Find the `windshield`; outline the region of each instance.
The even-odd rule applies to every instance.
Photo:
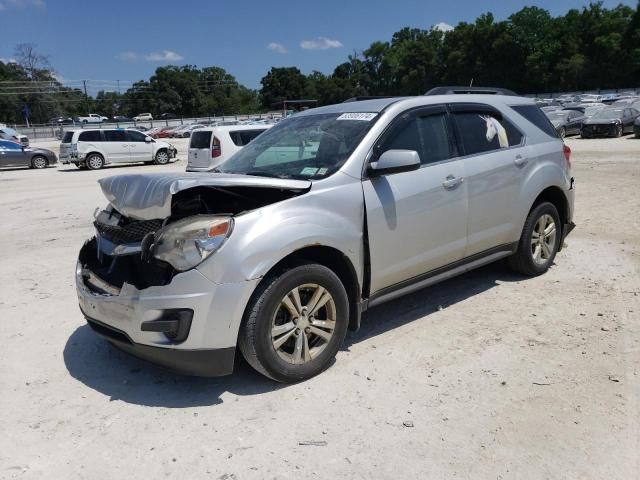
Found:
[[[330,176],[342,166],[377,119],[378,113],[332,113],[323,114],[296,116],[286,119],[257,137],[215,170],[219,172],[283,178],[306,179],[318,179]]]
[[[602,109],[594,114],[592,118],[599,119],[617,119],[622,118],[623,114],[623,109]]]

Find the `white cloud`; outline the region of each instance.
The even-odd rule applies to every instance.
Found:
[[[285,54],[289,52],[288,51],[285,46],[279,43],[275,42],[271,42],[267,45],[267,49],[274,51],[281,54]]]
[[[453,26],[445,22],[441,22],[431,27],[435,30],[439,30],[446,33],[447,32],[454,30]]]
[[[15,58],[0,58],[0,62],[7,64],[10,63],[17,63]]]
[[[183,60],[184,58],[183,56],[173,51],[168,50],[164,50],[161,52],[153,52],[144,56],[145,60],[152,62],[175,62]]]
[[[147,54],[143,54],[132,51],[125,51],[115,55],[118,60],[131,62],[143,60],[150,62],[177,62],[183,60],[183,56],[173,51],[168,50],[164,50],[161,52],[152,52]]]
[[[26,7],[33,6],[40,8],[45,6],[44,0],[0,0],[0,11],[6,10],[10,8],[22,8]]]
[[[300,42],[300,48],[307,50],[325,50],[333,48],[340,48],[344,46],[340,41],[331,39],[324,37],[319,37],[315,40],[304,40]]]
[[[134,61],[138,59],[138,55],[136,52],[130,51],[125,51],[116,55],[116,58],[120,60],[127,61]]]

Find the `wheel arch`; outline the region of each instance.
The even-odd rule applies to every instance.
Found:
[[[288,254],[271,267],[256,287],[254,293],[263,282],[287,268],[307,262],[312,262],[325,266],[338,276],[346,290],[349,302],[349,330],[356,330],[360,327],[361,307],[361,289],[355,267],[349,258],[341,251],[333,247],[322,245],[312,245],[300,248]],[[249,301],[246,308],[249,308],[251,301]]]
[[[546,188],[535,198],[528,211],[527,214],[540,204],[544,202],[552,203],[558,211],[561,221],[561,229],[569,221],[569,203],[567,198],[562,189],[556,186],[551,186]]]

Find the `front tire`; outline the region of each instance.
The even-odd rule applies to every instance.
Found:
[[[618,138],[622,136],[624,132],[623,129],[622,125],[617,125],[616,128],[615,133],[615,137]]]
[[[245,359],[257,371],[274,380],[285,383],[292,383],[308,379],[322,372],[331,364],[345,337],[348,324],[349,307],[346,290],[337,275],[325,266],[311,263],[293,267],[265,279],[258,288],[248,305],[239,334],[239,347]]]
[[[38,155],[38,156],[33,157],[32,161],[31,162],[32,168],[37,169],[43,169],[47,167],[48,163],[47,159],[43,156]]]
[[[550,268],[559,249],[562,235],[562,228],[559,215],[555,206],[549,202],[543,202],[532,209],[527,218],[518,245],[518,251],[509,258],[510,266],[517,272],[529,276],[535,276],[543,274]]]
[[[561,127],[558,132],[560,137],[560,138],[564,139],[566,136],[566,131],[565,127]]]
[[[168,163],[169,161],[169,155],[167,151],[165,150],[161,150],[156,153],[156,155],[154,161],[155,164],[160,165],[164,165]]]
[[[93,170],[98,170],[104,167],[104,159],[101,155],[96,153],[93,153],[89,155],[89,156],[86,160],[86,165],[88,169]]]

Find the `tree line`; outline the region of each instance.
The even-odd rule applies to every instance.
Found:
[[[56,78],[46,56],[38,54],[32,45],[24,44],[17,46],[15,63],[0,63],[0,121],[21,123],[26,104],[32,121],[40,123],[55,115],[75,115],[91,111],[108,116],[119,115],[131,116],[146,111],[154,113],[169,112],[186,117],[267,111],[280,101],[290,99],[317,99],[319,105],[336,103],[355,96],[418,95],[437,85],[477,85],[505,87],[521,93],[537,93],[637,87],[640,80],[640,0],[635,8],[623,5],[608,9],[598,2],[583,8],[570,10],[564,15],[552,17],[548,11],[537,7],[525,7],[502,21],[496,21],[491,13],[482,14],[473,23],[461,22],[451,30],[406,28],[394,33],[390,41],[375,41],[365,51],[353,53],[330,74],[314,71],[305,76],[297,67],[274,67],[262,78],[260,90],[252,90],[238,83],[233,76],[220,67],[168,66],[158,68],[150,79],[136,82],[124,92],[102,91],[92,98],[80,88],[65,88]],[[10,88],[20,85],[31,88]]]

